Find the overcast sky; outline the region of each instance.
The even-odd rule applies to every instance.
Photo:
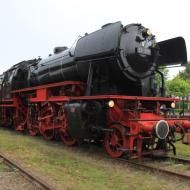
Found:
[[[146,27],[150,28],[153,34],[156,35],[157,41],[159,41],[178,36],[182,36],[186,39],[187,49],[190,49],[190,28],[189,24],[190,12],[190,0],[104,0],[24,0],[0,0],[0,67],[0,73],[1,73],[13,65],[23,60],[31,59],[40,56],[44,58],[51,52],[55,46],[71,46],[79,35],[84,35],[85,31],[89,33],[98,29],[104,24],[112,22],[121,21],[124,25],[132,23],[141,23]],[[171,76],[177,73],[178,68],[169,73]],[[188,58],[190,61],[190,56],[188,53]]]

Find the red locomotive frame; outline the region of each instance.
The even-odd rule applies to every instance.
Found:
[[[171,110],[165,110],[161,112],[161,104],[169,104],[180,100],[172,98],[148,97],[125,96],[119,95],[107,95],[87,96],[83,96],[86,88],[86,84],[74,81],[63,82],[12,91],[12,99],[1,100],[0,104],[1,110],[1,122],[6,124],[12,121],[16,130],[19,131],[29,130],[30,135],[34,136],[40,133],[44,136],[45,139],[52,140],[56,133],[60,135],[63,142],[67,145],[76,145],[77,139],[68,134],[68,119],[64,107],[65,103],[73,101],[75,102],[82,101],[103,101],[107,103],[111,101],[112,105],[108,106],[107,113],[107,127],[105,130],[104,144],[106,150],[111,157],[121,157],[126,151],[130,157],[137,157],[141,159],[142,155],[153,154],[160,151],[160,148],[155,148],[156,140],[152,132],[156,124],[161,120],[166,121],[170,127],[175,127],[176,132],[181,132],[182,128],[187,139],[187,143],[190,144],[190,132],[189,134],[190,122],[185,118],[179,118],[175,117],[171,114]],[[35,115],[31,117],[31,109],[35,109]]]

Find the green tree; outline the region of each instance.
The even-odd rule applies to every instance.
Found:
[[[184,80],[190,82],[190,60],[186,66],[185,70],[180,72],[179,73],[179,77]]]
[[[163,73],[165,81],[168,79],[168,75],[169,71],[168,69],[163,67],[164,68],[160,68],[159,71]],[[157,84],[160,89],[161,86],[161,78],[160,74],[156,73],[155,77]]]
[[[184,97],[190,94],[190,83],[187,81],[183,79],[178,75],[178,77],[177,75],[174,79],[166,81],[166,89],[167,95],[173,95],[181,97]]]
[[[162,80],[161,75],[160,74],[156,72],[155,77],[156,82],[157,86],[157,95],[160,96],[161,94]],[[162,72],[162,73],[164,77],[164,81],[166,81],[168,78],[168,74],[169,70],[168,69],[163,67],[164,68],[159,68],[159,71]]]

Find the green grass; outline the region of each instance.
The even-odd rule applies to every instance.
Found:
[[[185,157],[190,159],[190,145],[186,145],[181,143],[182,142],[178,142],[176,143],[177,155],[180,156]]]
[[[190,159],[190,145],[184,144],[183,145],[181,141],[179,141],[175,143],[176,148],[177,152],[177,156],[183,157],[189,159]],[[177,135],[176,133],[176,137],[179,138],[182,136],[178,134]],[[187,140],[185,136],[184,140],[186,143]]]
[[[61,190],[65,189],[68,190],[158,190],[167,188],[171,190],[176,189],[180,190],[185,189],[189,189],[188,185],[176,180],[168,180],[163,177],[146,172],[140,171],[118,163],[102,158],[102,156],[98,156],[95,151],[86,151],[80,148],[68,148],[64,146],[59,142],[48,142],[39,137],[32,137],[1,129],[0,132],[0,150],[7,155],[16,160],[49,183]]]

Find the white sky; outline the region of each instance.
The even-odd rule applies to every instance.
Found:
[[[158,41],[164,40],[178,36],[182,36],[185,38],[187,45],[187,49],[190,49],[190,25],[189,21],[190,17],[190,0],[135,0],[78,0],[0,0],[0,74],[14,64],[24,60],[35,58],[39,56],[43,58],[53,51],[54,46],[71,46],[79,35],[84,35],[85,32],[91,32],[97,30],[103,25],[110,22],[122,21],[124,25],[132,23],[141,23],[146,27],[150,28],[152,32],[156,35]],[[170,76],[174,76],[179,69],[178,67],[170,72]],[[190,61],[190,56],[188,53],[188,58]]]

